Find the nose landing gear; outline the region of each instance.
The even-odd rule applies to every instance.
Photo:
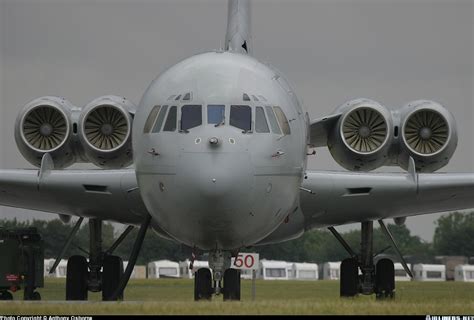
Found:
[[[222,292],[224,301],[240,300],[240,293],[241,289],[240,282],[240,271],[236,269],[231,269],[231,253],[218,250],[214,250],[209,255],[209,266],[212,270],[212,275],[210,270],[206,268],[198,269],[195,273],[194,297],[195,301],[202,300],[210,300],[213,294],[218,297]]]

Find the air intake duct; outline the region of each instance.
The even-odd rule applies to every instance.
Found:
[[[438,103],[426,100],[417,100],[409,103],[403,107],[401,112],[402,116],[402,152],[399,161],[402,167],[407,168],[409,157],[413,157],[417,171],[422,172],[432,172],[446,165],[456,149],[457,143],[457,137],[455,120],[449,111]]]
[[[136,107],[125,98],[114,96],[104,96],[96,99],[88,104],[84,109],[79,120],[79,131],[81,143],[83,147],[86,158],[99,167],[109,169],[116,169],[125,167],[131,164],[133,155],[131,143],[132,115]]]
[[[349,170],[354,171],[370,171],[383,165],[387,158],[392,135],[392,122],[390,112],[382,105],[372,100],[366,99],[357,99],[348,102],[338,108],[336,111],[342,113],[337,125],[329,136],[328,143],[328,147],[333,157],[340,165]]]
[[[46,96],[34,100],[28,103],[19,114],[15,126],[15,139],[19,150],[26,160],[35,166],[40,167],[42,158],[45,153],[50,153],[53,159],[56,169],[64,168],[73,164],[76,160],[71,141],[71,128],[70,115],[74,107],[71,103],[63,98],[51,96]]]

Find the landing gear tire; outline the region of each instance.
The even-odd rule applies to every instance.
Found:
[[[224,281],[223,300],[225,301],[229,300],[230,301],[240,301],[241,291],[241,285],[240,270],[234,269],[227,269],[224,274]]]
[[[102,301],[112,301],[111,298],[115,291],[117,289],[124,272],[123,267],[123,262],[121,258],[117,256],[106,255],[103,260],[102,283]],[[117,300],[123,300],[123,292],[117,297]]]
[[[36,292],[33,292],[31,300],[38,301],[42,300],[41,299],[41,297],[40,293],[35,291]]]
[[[2,291],[4,292],[0,292],[0,300],[13,300],[13,295],[8,291]]]
[[[376,267],[376,274],[375,287],[376,299],[393,299],[395,296],[395,279],[394,264],[392,260],[388,259],[382,259],[377,262]]]
[[[340,297],[352,297],[357,295],[359,290],[358,289],[359,285],[358,268],[358,261],[354,258],[349,258],[342,261],[341,265],[340,284]]]
[[[210,270],[206,268],[202,268],[195,271],[194,288],[194,301],[205,300],[211,300],[212,296],[212,278]]]
[[[66,285],[66,300],[88,300],[88,264],[86,258],[82,256],[77,255],[75,256],[71,256],[68,260],[67,266]]]

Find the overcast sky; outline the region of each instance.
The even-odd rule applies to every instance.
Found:
[[[474,172],[473,111],[473,19],[474,1],[382,0],[273,1],[255,0],[253,7],[253,52],[258,59],[269,62],[286,74],[313,119],[332,113],[337,106],[350,99],[361,97],[371,98],[391,108],[397,108],[409,101],[422,98],[432,99],[445,105],[457,119],[459,138],[457,151],[443,172]],[[78,107],[101,95],[112,94],[124,96],[137,103],[149,84],[159,73],[188,56],[223,46],[226,24],[226,1],[170,0],[0,0],[0,168],[31,168],[18,152],[13,137],[14,123],[19,109],[32,99],[45,95],[62,95]],[[413,233],[431,242],[437,214],[409,218],[406,223]],[[309,162],[309,169],[340,169],[325,149]],[[55,219],[54,215],[0,208],[1,216],[25,218],[34,217]]]

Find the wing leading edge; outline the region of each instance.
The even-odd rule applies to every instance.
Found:
[[[139,192],[134,171],[126,169],[122,170],[46,170],[40,170],[0,170],[0,205],[10,207],[21,208],[60,214],[108,220],[126,224],[140,224],[147,213]]]
[[[305,217],[305,229],[338,225],[373,220],[426,214],[474,208],[474,173],[447,173],[417,174],[413,172],[407,174],[335,172],[321,171],[307,172],[307,177],[304,181],[303,188],[308,190],[301,193],[301,208]]]

